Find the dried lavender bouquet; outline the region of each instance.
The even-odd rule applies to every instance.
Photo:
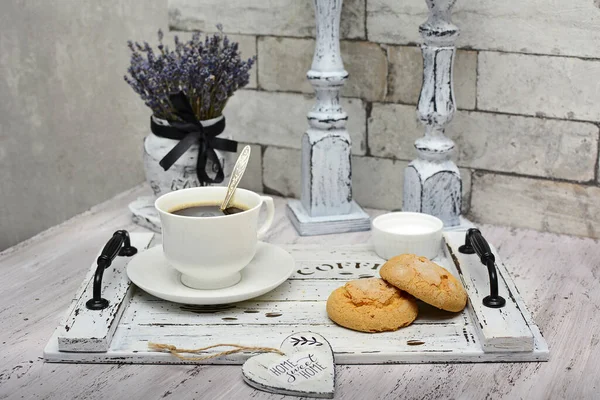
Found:
[[[255,57],[243,61],[238,48],[238,43],[230,41],[227,36],[223,34],[221,25],[217,25],[219,32],[202,40],[200,32],[194,33],[190,41],[183,42],[175,35],[173,49],[163,43],[163,31],[158,31],[159,44],[156,52],[146,41],[142,44],[128,40],[128,46],[131,51],[131,64],[124,79],[152,111],[155,117],[171,121],[179,120],[168,96],[181,91],[186,95],[197,119],[203,121],[221,116],[226,103],[236,90],[247,85],[249,81],[249,72],[255,61]]]

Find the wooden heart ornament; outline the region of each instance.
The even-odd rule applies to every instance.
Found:
[[[333,398],[335,385],[335,369],[333,351],[328,341],[320,335],[312,332],[300,332],[288,336],[282,343],[280,347],[285,356],[272,353],[261,354],[248,359],[244,364],[242,368],[243,377],[246,383],[255,388],[264,391],[287,395],[326,398]]]

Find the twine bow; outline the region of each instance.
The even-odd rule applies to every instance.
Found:
[[[182,121],[169,121],[169,126],[157,124],[151,117],[151,130],[155,135],[180,141],[160,160],[159,164],[166,171],[196,142],[199,146],[199,151],[197,159],[197,175],[201,185],[220,183],[224,180],[224,171],[215,150],[231,152],[237,152],[237,141],[216,137],[225,130],[225,117],[214,125],[204,128],[195,115],[187,97],[183,92],[168,96],[175,110],[175,113]],[[209,159],[212,163],[216,175],[212,179],[205,170]]]

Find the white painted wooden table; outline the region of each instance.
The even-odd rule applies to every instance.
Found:
[[[130,222],[127,204],[146,190],[137,188],[57,227],[0,254],[0,398],[46,398],[55,399],[78,398],[187,398],[228,399],[257,398],[280,399],[285,397],[256,391],[243,382],[240,366],[131,365],[45,364],[41,359],[43,348],[71,301],[97,251],[116,229],[141,230]],[[600,243],[593,240],[483,225],[482,232],[496,246],[551,349],[551,361],[542,363],[452,364],[337,366],[336,399],[454,398],[459,399],[502,398],[513,399],[598,398],[600,357]],[[276,198],[277,217],[268,240],[273,243],[326,243],[330,245],[367,242],[370,232],[299,238],[285,216],[285,200]]]

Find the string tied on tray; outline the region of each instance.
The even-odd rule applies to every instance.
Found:
[[[270,352],[276,353],[281,355],[285,354],[280,350],[275,348],[265,347],[245,346],[234,344],[218,344],[196,349],[188,349],[178,348],[173,345],[149,342],[148,345],[149,350],[164,352],[168,352],[180,359],[186,361],[201,361],[227,355],[248,351],[261,352],[261,353]],[[233,347],[233,349],[200,357],[181,355],[186,353],[191,354],[197,354],[216,347]]]

